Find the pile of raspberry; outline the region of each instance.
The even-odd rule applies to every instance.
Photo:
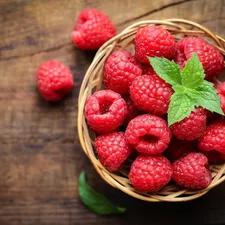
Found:
[[[225,121],[223,117],[200,107],[196,107],[189,117],[173,124],[169,127],[167,121],[168,108],[173,91],[172,87],[158,76],[150,65],[147,57],[163,57],[176,62],[182,69],[188,60],[196,53],[203,66],[207,80],[215,83],[221,101],[221,107],[225,114],[225,82],[216,83],[213,79],[224,70],[224,59],[220,52],[211,44],[199,37],[186,37],[176,42],[172,34],[161,26],[148,26],[138,30],[134,39],[134,54],[126,50],[120,50],[112,52],[104,63],[104,89],[96,92],[88,98],[85,108],[85,114],[88,125],[96,134],[94,145],[99,159],[103,166],[111,172],[119,171],[130,157],[134,159],[129,171],[129,182],[136,190],[143,192],[157,192],[171,182],[175,183],[181,187],[196,190],[206,188],[212,182],[212,175],[209,169],[209,163],[216,164],[225,162]]]
[[[224,58],[214,46],[199,37],[186,37],[176,42],[171,33],[160,26],[148,26],[138,30],[135,36],[134,44],[135,54],[125,50],[113,51],[104,64],[104,90],[96,92],[88,98],[85,108],[86,119],[91,129],[96,133],[95,146],[96,152],[101,163],[111,172],[119,171],[130,157],[135,158],[130,168],[129,179],[134,188],[142,192],[156,192],[172,181],[184,188],[193,189],[204,189],[212,182],[212,176],[208,164],[217,164],[225,162],[225,118],[200,107],[196,107],[190,116],[168,127],[167,118],[168,109],[173,91],[172,87],[158,76],[150,65],[147,57],[163,57],[176,62],[182,69],[190,58],[196,53],[203,66],[206,75],[205,79],[214,83],[221,102],[221,107],[225,114],[225,82],[215,82],[215,78],[224,70]],[[96,50],[117,33],[114,25],[108,16],[96,9],[85,9],[78,16],[77,22],[72,33],[72,40],[76,47],[85,50]],[[74,85],[73,75],[69,68],[58,60],[48,60],[40,65],[37,72],[37,86],[42,97],[48,101],[59,101],[71,91]]]

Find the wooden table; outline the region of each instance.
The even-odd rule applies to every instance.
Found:
[[[225,184],[220,185],[205,196],[195,201],[184,203],[147,203],[136,200],[105,184],[97,174],[81,149],[78,138],[76,125],[78,92],[84,75],[95,53],[85,52],[75,48],[71,41],[70,36],[76,17],[80,10],[86,7],[96,7],[109,15],[118,28],[118,32],[133,22],[147,19],[184,18],[192,20],[204,25],[220,35],[225,36],[225,0],[199,0],[195,1],[175,0],[142,0],[138,1],[134,0],[91,0],[0,0],[0,119],[0,225],[7,225],[51,225],[69,225],[80,224],[89,225],[96,224],[100,225],[151,224],[220,224],[225,223]],[[48,103],[42,99],[36,89],[35,72],[39,64],[43,61],[54,58],[60,60],[72,69],[75,79],[75,87],[72,93],[59,103]],[[87,171],[89,183],[115,202],[127,208],[127,212],[121,217],[104,217],[96,215],[83,206],[78,197],[78,175],[83,170]]]

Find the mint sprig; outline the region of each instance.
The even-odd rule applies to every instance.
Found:
[[[149,57],[150,64],[151,64],[155,72],[164,80],[172,86],[174,93],[171,98],[168,111],[168,122],[169,126],[177,122],[179,122],[190,115],[194,108],[200,106],[212,112],[215,112],[219,114],[224,115],[220,105],[220,100],[217,94],[217,90],[214,88],[213,84],[205,80],[204,81],[205,76],[203,67],[201,62],[200,62],[197,54],[194,54],[188,61],[182,71],[179,67],[174,61],[169,61],[168,59],[156,57],[153,58]]]
[[[125,208],[116,206],[112,203],[103,195],[97,192],[92,188],[90,187],[86,181],[85,176],[85,172],[81,172],[80,176],[79,177],[79,194],[82,201],[89,209],[97,214],[102,215],[108,215],[121,214],[125,212],[126,210]]]

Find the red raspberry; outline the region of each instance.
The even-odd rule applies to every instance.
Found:
[[[220,83],[220,84],[216,86],[219,98],[220,98],[221,102],[221,107],[224,113],[225,113],[225,82],[224,82]]]
[[[72,90],[74,82],[73,80],[73,76],[70,70],[64,65],[59,61],[55,60],[50,60],[41,64],[38,69],[37,74],[37,85],[41,95],[45,99],[49,101],[58,101],[60,100],[67,94]]]
[[[128,94],[129,90],[129,87],[132,83],[134,79],[138,76],[142,75],[142,68],[140,63],[132,56],[130,52],[121,50],[119,51],[113,52],[108,58],[106,61],[104,68],[104,85],[106,89],[110,89],[114,91],[123,95]]]
[[[207,187],[211,182],[212,181],[212,177],[211,172],[207,169],[208,161],[207,157],[200,153],[189,153],[188,155],[180,159],[179,159],[172,164],[173,172],[173,178],[176,183],[189,189],[202,189]]]
[[[213,122],[209,125],[204,133],[200,139],[198,145],[199,149],[203,151],[208,151],[215,150],[223,154],[225,154],[225,120],[221,119],[220,119]]]
[[[132,149],[131,147],[126,140],[125,136],[123,132],[115,132],[110,134],[106,134],[99,136],[95,139],[95,146],[100,162],[110,171],[115,171],[119,169],[124,161],[126,160],[131,153]]]
[[[171,161],[174,161],[180,158],[185,156],[191,152],[193,151],[194,146],[193,142],[188,141],[184,140],[180,140],[174,137],[173,137],[171,142],[168,148],[166,149],[165,154],[167,158]]]
[[[144,75],[151,75],[156,74],[151,65],[146,64],[142,64],[142,70]]]
[[[77,23],[74,28],[74,30],[72,33],[72,39],[74,43],[77,47],[82,49],[85,50],[95,50],[97,49],[116,34],[116,30],[113,24],[109,18],[108,16],[96,9],[92,8],[90,9],[84,9],[84,10],[80,12]]]
[[[203,39],[198,37],[186,37],[178,42],[177,47],[177,51],[175,55],[175,61],[182,67],[183,67],[187,60],[191,58],[191,57],[194,53],[198,53],[199,60],[202,62],[204,70],[206,75],[206,79],[210,80],[215,76],[222,72],[222,71],[224,67],[224,59],[221,53],[212,45],[207,42]]]
[[[225,162],[225,155],[213,150],[211,151],[206,151],[202,152],[204,151],[200,152],[205,155],[208,159],[209,163],[214,164],[220,164]]]
[[[125,125],[126,125],[139,114],[140,114],[140,112],[136,107],[133,102],[130,98],[125,98],[125,99],[127,106],[127,114],[125,119],[123,123]]]
[[[179,122],[175,123],[170,127],[174,135],[178,138],[182,140],[187,140],[191,141],[197,139],[202,135],[206,128],[207,113],[206,110],[200,107],[196,108],[195,109],[195,110],[191,112],[190,116],[186,118]]]
[[[169,59],[173,59],[176,49],[176,44],[174,39],[172,35],[168,31],[163,28],[159,26],[148,26],[138,30],[135,36],[135,55],[138,60],[142,63],[149,63],[147,56],[152,57],[158,56],[159,57],[164,57]]]
[[[119,94],[114,92],[115,91],[107,90],[103,90],[96,92],[91,96],[88,98],[85,109],[85,113],[87,121],[89,125],[92,129],[98,133],[109,133],[115,131],[123,122],[127,113],[127,108],[126,103]]]
[[[150,112],[156,115],[160,116],[166,114],[169,106],[170,99],[173,93],[171,86],[161,79],[158,75],[155,74],[150,76],[146,75],[140,76],[136,78],[130,87],[130,96],[137,108],[146,112]]]
[[[170,162],[165,157],[161,155],[153,156],[146,156],[142,155],[144,156],[138,156],[133,163],[131,167],[129,175],[129,179],[132,185],[138,190],[144,192],[156,192],[168,184],[172,177],[172,168]]]
[[[126,130],[125,134],[128,141],[137,151],[146,154],[154,155],[162,153],[168,146],[171,138],[171,132],[167,125],[166,120],[165,122],[162,118],[152,115],[145,114],[143,115],[137,116],[137,117],[130,121]]]

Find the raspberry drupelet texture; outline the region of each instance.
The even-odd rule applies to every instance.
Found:
[[[72,39],[75,45],[79,48],[85,50],[95,50],[97,49],[116,34],[116,30],[115,27],[111,21],[108,16],[96,9],[92,8],[90,9],[84,9],[84,10],[80,12],[77,22],[72,33]]]
[[[178,138],[173,137],[169,146],[166,150],[165,152],[165,156],[171,161],[174,161],[180,158],[185,156],[191,152],[193,152],[194,148],[194,143],[190,141],[182,140],[176,139]]]
[[[201,136],[204,132],[206,128],[207,112],[206,110],[200,107],[196,108],[195,109],[195,110],[191,112],[190,116],[179,122],[175,123],[172,125],[170,127],[174,135],[179,139],[183,140],[187,140],[191,141],[200,138]]]
[[[41,64],[38,69],[37,74],[37,84],[39,91],[43,98],[47,100],[48,101],[58,101],[60,100],[67,94],[72,90],[74,82],[73,80],[73,76],[70,70],[58,60],[50,60]]]
[[[150,76],[148,75],[143,75],[136,78],[130,87],[130,96],[137,108],[141,110],[146,112],[150,112],[158,116],[160,116],[166,114],[169,106],[170,99],[173,93],[171,86],[161,79],[158,75],[155,74]]]
[[[162,188],[168,184],[172,177],[172,168],[170,162],[165,157],[161,155],[153,156],[147,156],[141,155],[136,158],[131,167],[129,175],[129,179],[132,185],[138,190],[144,192],[154,192],[158,191]]]
[[[168,146],[170,142],[171,136],[171,132],[167,125],[166,121],[165,121],[161,118],[153,115],[143,114],[145,115],[140,115],[130,121],[127,127],[125,134],[128,141],[137,151],[145,154],[156,155],[162,153]]]
[[[109,90],[102,90],[97,92],[96,92],[91,96],[88,99],[85,108],[85,113],[87,121],[89,125],[95,132],[100,133],[109,133],[115,131],[123,122],[127,114],[127,108],[125,100],[117,93],[113,91]]]
[[[175,182],[181,186],[185,187],[189,189],[201,189],[205,188],[210,184],[212,180],[212,176],[211,173],[207,167],[208,163],[208,160],[206,156],[205,156],[201,153],[189,153],[188,155],[182,158],[177,160],[172,164],[173,172],[173,178]]]
[[[110,89],[122,95],[128,95],[129,91],[129,87],[132,83],[135,78],[141,75],[142,75],[142,67],[141,65],[130,52],[124,50],[120,50],[120,51],[113,52],[107,59],[104,68],[104,85],[106,89]]]
[[[146,57],[164,57],[169,59],[173,59],[174,56],[176,51],[176,44],[174,38],[171,34],[170,32],[159,26],[146,26],[148,27],[141,28],[138,30],[135,36],[135,57],[142,63],[148,64],[149,62],[148,58]]]
[[[100,161],[108,170],[112,172],[118,170],[126,159],[128,158],[131,153],[132,149],[131,147],[126,140],[125,136],[123,132],[116,132],[109,134],[105,134],[98,136],[95,140],[95,147]]]
[[[225,82],[224,82],[220,83],[220,84],[216,86],[219,98],[220,98],[221,102],[221,107],[224,113],[225,113]]]
[[[185,38],[180,40],[177,45],[177,50],[174,58],[176,62],[177,63],[183,68],[187,60],[191,58],[194,53],[197,53],[200,60],[203,66],[206,76],[206,80],[210,80],[215,76],[222,72],[224,68],[224,59],[221,53],[212,45],[207,42],[203,39],[199,37],[187,37]]]
[[[124,98],[126,102],[127,106],[127,114],[125,119],[123,123],[125,126],[128,125],[129,122],[133,119],[139,114],[140,114],[140,112],[136,107],[131,99],[132,98],[126,97],[128,98]]]
[[[223,154],[225,154],[225,121],[224,119],[220,119],[213,122],[209,125],[200,139],[198,145],[199,149],[203,151],[209,151],[214,150],[219,152]]]

